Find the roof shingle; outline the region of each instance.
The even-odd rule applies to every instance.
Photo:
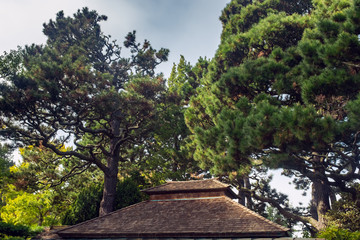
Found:
[[[254,212],[224,196],[211,197],[189,198],[178,199],[156,200],[145,201],[116,211],[102,217],[96,218],[59,231],[58,233],[62,238],[71,237],[94,238],[104,237],[111,238],[115,237],[119,238],[130,237],[149,237],[153,238],[160,237],[265,237],[280,237],[287,236],[287,229],[264,218]],[[207,181],[176,182],[173,182],[148,190],[153,192],[166,191],[203,189],[224,187],[228,186],[217,181]]]

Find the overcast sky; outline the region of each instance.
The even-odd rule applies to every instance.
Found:
[[[50,19],[55,19],[56,13],[63,9],[65,15],[72,15],[79,9],[86,7],[108,16],[108,20],[102,24],[102,30],[106,35],[110,35],[120,43],[124,41],[125,35],[130,31],[137,30],[137,39],[141,42],[145,39],[149,40],[155,49],[166,48],[170,49],[170,56],[168,62],[159,66],[159,71],[164,72],[165,77],[169,77],[173,62],[178,63],[180,55],[184,55],[186,60],[194,64],[200,56],[209,58],[213,57],[220,41],[220,36],[222,28],[219,18],[222,10],[230,0],[0,0],[0,28],[1,32],[0,43],[0,53],[28,44],[34,43],[38,44],[45,43],[46,39],[42,32],[42,25]],[[287,184],[291,179],[280,177],[279,171],[276,172],[273,183],[279,190],[290,194],[290,198],[294,204],[299,201],[308,202],[309,197],[304,198],[299,191],[293,191],[294,187]]]
[[[46,39],[42,32],[42,25],[50,19],[55,19],[56,13],[62,9],[67,16],[72,15],[79,9],[86,7],[108,16],[108,20],[102,23],[102,30],[106,35],[110,35],[120,43],[122,43],[126,34],[136,29],[138,41],[149,40],[155,49],[166,48],[170,50],[169,62],[159,66],[159,71],[163,71],[168,78],[173,62],[178,63],[180,55],[184,55],[187,60],[194,64],[200,56],[209,58],[213,57],[220,41],[221,25],[219,18],[222,10],[230,0],[10,0],[0,0],[0,27],[1,31],[0,46],[0,53],[28,44],[36,43],[37,44],[44,43]]]

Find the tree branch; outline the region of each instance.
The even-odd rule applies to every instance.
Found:
[[[306,224],[309,224],[315,228],[315,229],[320,230],[319,224],[318,221],[310,217],[306,217],[297,215],[287,210],[279,204],[276,200],[262,196],[257,195],[254,190],[252,190],[245,188],[241,188],[240,191],[245,192],[249,194],[254,198],[262,202],[265,202],[278,209],[278,210],[284,217],[295,220],[295,221],[299,221]]]
[[[89,162],[86,163],[80,166],[76,166],[70,170],[70,172],[64,176],[58,181],[60,182],[52,183],[51,182],[50,187],[54,187],[59,185],[61,184],[68,179],[76,175],[78,175],[82,173],[88,169],[91,165],[91,163]],[[80,171],[76,172],[77,169],[81,169]]]
[[[96,165],[105,173],[109,172],[108,171],[108,169],[99,159],[87,156],[78,152],[74,151],[60,151],[57,146],[48,142],[49,141],[45,141],[41,143],[46,147],[50,149],[56,154],[60,156],[74,156],[80,159],[87,161]]]

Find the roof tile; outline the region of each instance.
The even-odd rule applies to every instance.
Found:
[[[286,236],[287,229],[268,220],[226,197],[219,197],[215,198],[190,200],[177,200],[147,201],[124,208],[109,214],[65,229],[58,232],[59,236],[95,235],[102,234],[110,237],[113,236],[121,237],[132,236],[188,236],[196,235],[207,236],[217,235],[256,236]]]
[[[231,191],[228,185],[222,183],[217,180],[212,179],[200,181],[172,182],[143,191],[151,195],[159,194],[165,197],[170,197],[165,199],[156,197],[149,201],[145,201],[113,212],[107,215],[84,222],[59,231],[58,234],[64,238],[69,237],[79,237],[83,238],[98,237],[118,238],[131,237],[213,237],[281,237],[287,235],[287,229],[264,218],[252,211],[230,199],[227,194],[218,195],[216,194],[194,194],[194,192],[222,191],[226,192]]]

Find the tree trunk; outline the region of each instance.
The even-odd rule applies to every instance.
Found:
[[[239,185],[238,190],[238,203],[244,206],[245,206],[246,203],[245,192],[241,190],[241,189],[245,187],[244,180],[243,178],[238,178],[237,181],[238,187]]]
[[[250,194],[249,195],[248,191],[243,191],[240,189],[244,189],[251,190],[251,186],[250,184],[249,177],[247,176],[242,176],[244,177],[240,177],[237,179],[237,183],[239,187],[238,198],[238,202],[243,205],[249,208],[250,209],[252,209],[252,200]]]
[[[120,159],[119,152],[120,152],[119,139],[121,139],[120,134],[120,121],[114,116],[111,122],[111,126],[113,134],[113,137],[110,142],[110,155],[107,159],[107,171],[104,172],[104,184],[103,195],[102,200],[100,204],[99,215],[100,216],[106,215],[114,210],[116,194],[116,187],[118,180],[118,168]]]
[[[117,178],[117,166],[116,168],[116,172],[113,166],[113,168],[110,172],[110,174],[105,174],[104,177],[104,183],[103,196],[100,204],[99,215],[100,216],[106,215],[114,210],[115,201],[116,193],[116,187],[118,179]]]
[[[313,181],[312,188],[312,192],[311,211],[312,217],[318,221],[316,228],[319,230],[325,227],[325,221],[324,217],[326,213],[330,210],[330,204],[329,200],[330,196],[330,189],[328,185],[323,181],[318,179],[314,180]]]
[[[324,217],[326,213],[330,210],[330,197],[331,191],[330,187],[327,182],[323,180],[319,177],[315,177],[311,179],[312,183],[312,190],[311,211],[311,215],[313,219],[317,220],[316,226],[315,226],[317,230],[322,230],[325,226],[325,221]],[[313,163],[315,176],[325,176],[325,172],[324,167],[322,164],[323,160],[317,153],[313,153],[314,155]]]

